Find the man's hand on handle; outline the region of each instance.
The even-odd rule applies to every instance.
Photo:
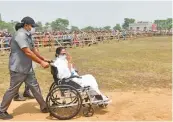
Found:
[[[44,68],[48,68],[49,67],[49,63],[44,61],[41,61],[40,65]]]
[[[46,62],[48,62],[48,63],[52,61],[49,59],[44,58],[43,60]]]

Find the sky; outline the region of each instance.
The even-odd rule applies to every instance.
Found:
[[[113,27],[117,24],[122,24],[124,20],[124,18],[133,18],[137,21],[148,21],[152,22],[157,19],[163,19],[172,18],[172,1],[0,1],[0,10],[1,16],[3,21],[8,21],[8,22],[12,20],[16,21],[20,21],[23,17],[28,16],[32,17],[35,21],[41,21],[44,25],[44,23],[53,21],[58,18],[61,18],[68,19],[70,23],[70,25],[77,26],[81,28],[88,26],[101,27],[109,25],[109,26]]]

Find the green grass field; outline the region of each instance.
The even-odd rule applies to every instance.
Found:
[[[146,90],[149,88],[166,88],[171,89],[172,83],[171,79],[172,71],[172,37],[150,37],[146,38],[141,38],[134,40],[129,40],[117,42],[112,40],[108,43],[102,43],[88,47],[72,49],[67,49],[72,56],[75,64],[80,74],[91,74],[96,77],[99,87],[103,90],[113,91],[114,90],[124,90],[122,91],[131,90]],[[4,56],[0,56],[0,96],[2,99],[2,95],[9,86],[8,58],[8,54]],[[50,86],[53,81],[52,77],[50,73],[50,69],[44,69],[38,66],[35,70],[36,71],[36,75],[43,93],[46,95]],[[54,52],[49,52],[49,48],[40,48],[40,52],[46,57],[50,59],[54,59]],[[23,90],[23,86],[20,90],[21,91]]]

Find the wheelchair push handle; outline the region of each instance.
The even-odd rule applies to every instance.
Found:
[[[48,62],[50,66],[54,66],[53,62],[54,64],[54,61],[52,60],[48,61],[46,62]]]
[[[54,62],[55,61],[51,60],[47,62],[50,64]]]

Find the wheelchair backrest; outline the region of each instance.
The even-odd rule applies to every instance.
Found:
[[[57,67],[53,66],[51,66],[51,73],[53,76],[55,82],[56,82],[60,79],[57,77],[58,71]]]
[[[52,65],[51,66],[51,74],[53,75],[54,81],[55,83],[56,81],[57,85],[64,84],[72,86],[76,88],[77,89],[81,88],[81,86],[73,81],[70,80],[69,82],[65,82],[64,80],[60,80],[57,76],[58,75],[58,71],[57,67],[56,67]]]

